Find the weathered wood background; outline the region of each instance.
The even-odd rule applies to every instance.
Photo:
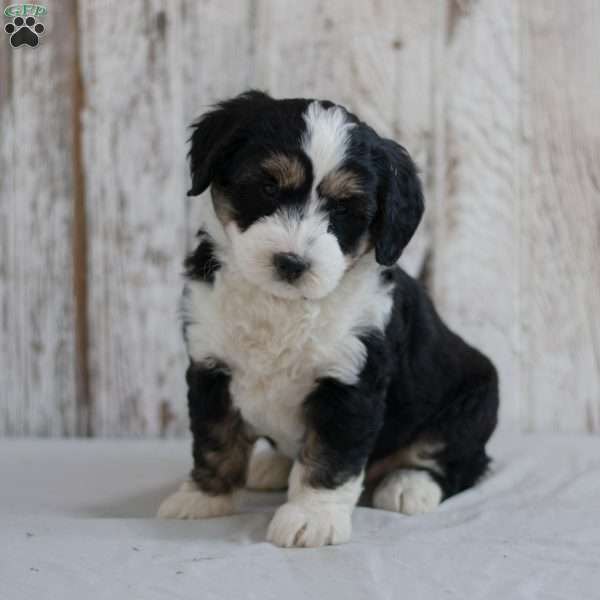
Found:
[[[5,35],[0,47],[0,432],[11,435],[178,435],[187,428],[183,376],[185,361],[176,313],[181,261],[194,229],[194,199],[186,199],[186,126],[212,102],[254,86],[280,96],[326,97],[347,105],[376,127],[406,145],[421,167],[428,188],[429,214],[404,261],[413,273],[424,272],[442,314],[460,333],[494,357],[502,376],[501,424],[510,429],[600,431],[600,2],[596,0],[385,0],[117,1],[47,1],[46,32],[39,47],[11,49]]]

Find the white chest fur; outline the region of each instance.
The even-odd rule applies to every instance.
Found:
[[[303,435],[302,403],[319,377],[332,376],[348,384],[356,382],[365,360],[365,347],[359,338],[360,334],[373,329],[383,330],[389,318],[392,302],[390,292],[381,282],[373,257],[365,256],[346,275],[336,290],[322,300],[288,300],[275,297],[247,282],[239,272],[227,265],[217,272],[213,286],[200,282],[188,282],[182,305],[187,327],[188,353],[194,361],[216,358],[226,363],[232,371],[231,398],[246,421],[257,434],[268,436],[276,441],[280,450],[292,458],[296,455]]]

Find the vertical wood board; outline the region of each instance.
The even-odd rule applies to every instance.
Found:
[[[524,396],[527,400],[521,425],[529,430],[600,431],[600,216],[600,69],[598,59],[598,37],[600,30],[600,4],[594,0],[566,3],[559,0],[521,0],[521,79],[523,86],[523,155],[520,191],[521,227],[521,323],[524,341],[522,360]]]
[[[75,330],[73,291],[72,226],[71,214],[73,191],[72,121],[74,108],[71,95],[74,77],[75,35],[72,3],[65,3],[43,18],[46,32],[39,46],[11,48],[3,31],[0,46],[0,396],[0,433],[16,435],[72,435],[77,433]]]
[[[176,40],[173,25],[178,11],[169,11],[163,2],[135,2],[80,3],[81,60],[85,90],[82,138],[88,232],[88,302],[90,383],[94,411],[92,420],[94,435],[151,435],[172,433],[173,425],[168,407],[174,402],[182,402],[185,393],[182,373],[185,363],[176,310],[180,288],[179,263],[185,249],[185,212],[181,174],[184,149],[180,143],[180,100],[177,82]]]
[[[499,370],[501,381],[501,423],[507,427],[519,428],[521,419],[519,268],[519,134],[518,9],[516,1],[498,2],[485,0],[480,2],[451,2],[448,13],[446,54],[442,57],[443,94],[438,145],[443,156],[435,218],[434,259],[434,295],[441,314],[460,335],[490,355]]]

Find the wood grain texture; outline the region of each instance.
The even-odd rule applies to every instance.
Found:
[[[600,4],[594,0],[566,3],[559,0],[522,1],[520,18],[521,78],[523,85],[523,161],[521,166],[520,205],[521,304],[520,319],[524,344],[522,357],[524,410],[521,425],[530,430],[551,430],[600,431],[600,205],[600,71],[598,61],[598,36],[600,32]]]
[[[521,419],[521,345],[519,287],[519,163],[520,131],[518,57],[518,6],[516,1],[496,2],[491,0],[476,2],[451,2],[448,12],[446,53],[442,57],[440,72],[443,83],[437,145],[440,154],[439,197],[435,219],[434,260],[433,274],[435,299],[442,316],[468,341],[481,348],[492,357],[500,371],[502,400],[500,412],[503,425],[519,428]]]
[[[592,1],[579,3],[512,1],[451,2],[448,17],[448,50],[442,66],[445,80],[439,144],[442,150],[440,201],[437,206],[434,267],[435,297],[443,315],[461,334],[493,356],[501,375],[501,424],[508,429],[600,431],[600,339],[597,318],[600,295],[600,242],[599,145],[600,83],[593,48],[600,26],[598,5]]]
[[[182,170],[185,148],[181,139],[180,92],[175,65],[181,52],[173,23],[175,11],[166,11],[164,2],[124,2],[80,3],[81,61],[85,91],[82,139],[88,233],[88,301],[90,385],[93,402],[92,428],[95,435],[151,435],[176,433],[172,405],[185,406],[184,372],[185,361],[176,308],[180,291],[180,262],[185,250],[185,212]]]
[[[72,281],[73,277],[71,204],[73,191],[72,122],[72,106],[73,57],[76,53],[72,12],[58,9],[45,16],[46,35],[36,49],[25,46],[14,49],[10,47],[3,31],[0,46],[0,401],[0,433],[18,435],[72,435],[76,433],[78,420],[75,392],[75,325]]]
[[[300,3],[292,3],[281,0],[257,0],[256,84],[278,97],[310,97],[330,99],[346,106],[384,135],[391,137],[406,146],[422,170],[428,189],[432,188],[433,111],[435,54],[443,28],[443,13],[435,3],[412,0],[389,0],[369,2],[336,0],[332,1],[312,0]],[[408,248],[402,260],[412,274],[421,271],[429,243],[428,220]]]

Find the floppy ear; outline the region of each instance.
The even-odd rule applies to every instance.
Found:
[[[396,262],[413,235],[421,219],[424,209],[424,201],[421,184],[416,167],[405,148],[388,139],[380,139],[375,151],[379,176],[377,196],[378,206],[372,229],[372,234],[377,262],[388,267]]]
[[[215,171],[228,147],[239,129],[253,114],[255,109],[272,100],[268,95],[258,91],[250,90],[234,98],[217,104],[213,110],[205,114],[192,125],[193,133],[190,139],[191,145],[189,156],[192,185],[187,195],[196,196],[205,191],[214,178]]]

